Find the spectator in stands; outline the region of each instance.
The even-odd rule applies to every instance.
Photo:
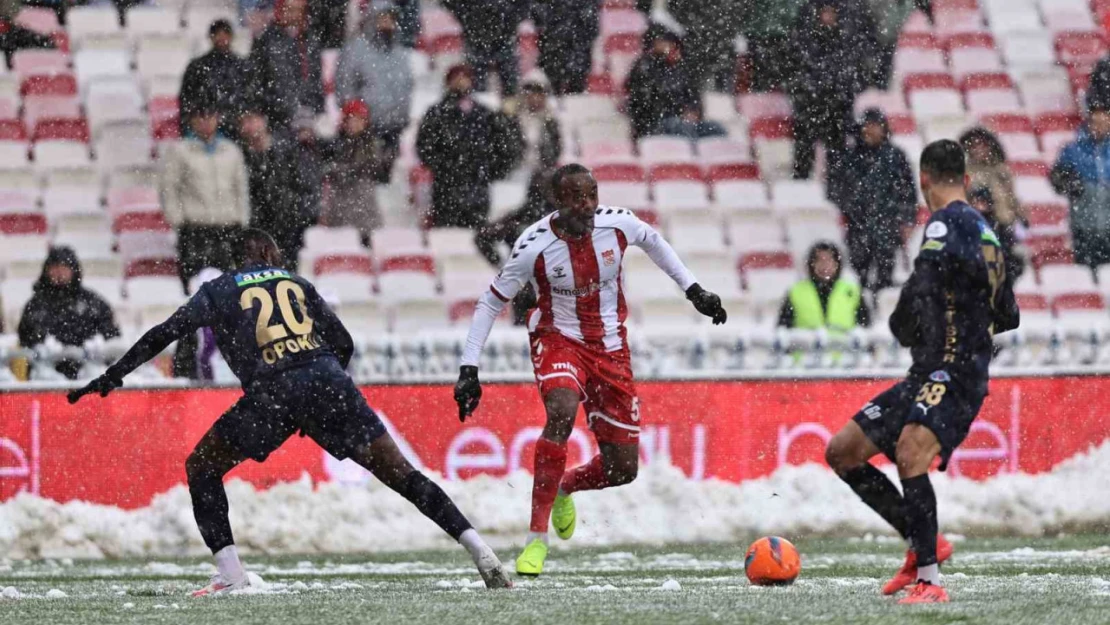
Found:
[[[836,172],[830,172],[827,188],[830,200],[838,206],[847,223],[847,243],[851,265],[860,277],[863,288],[876,291],[892,286],[895,256],[902,242],[902,232],[912,226],[916,217],[916,182],[906,154],[891,142],[887,118],[879,109],[869,109],[864,113],[855,145],[845,154]]]
[[[465,43],[467,64],[472,68],[474,86],[479,91],[486,91],[488,70],[493,67],[499,76],[502,96],[511,96],[517,94],[519,79],[519,61],[517,53],[517,28],[529,13],[529,2],[525,0],[442,0],[441,4],[455,15],[461,26]]]
[[[1103,100],[1100,94],[1088,94],[1087,104],[1088,110],[1086,123],[1079,129],[1077,138],[1062,149],[1051,172],[1051,181],[1057,192],[1067,197],[1071,205],[1070,220],[1075,261],[1093,268],[1110,262],[1110,167],[1105,166],[1110,160],[1110,100]]]
[[[724,126],[717,122],[705,119],[700,99],[697,104],[687,106],[680,115],[665,118],[660,125],[659,134],[679,136],[695,141],[699,139],[711,137],[727,137],[727,131]]]
[[[421,31],[420,0],[392,0],[397,8],[398,37],[401,44],[408,48],[415,48]]]
[[[1090,73],[1087,93],[1089,98],[1094,98],[1102,102],[1110,102],[1110,54],[1100,59],[1096,64]]]
[[[643,52],[632,68],[626,82],[626,90],[628,94],[627,107],[635,138],[662,132],[662,123],[669,118],[680,118],[692,109],[700,110],[700,92],[689,62],[685,59],[681,39],[661,25],[651,25],[643,36]]]
[[[981,212],[997,235],[1004,258],[1007,279],[1013,282],[1024,272],[1024,264],[1025,260],[1024,251],[1019,244],[1017,234],[1014,227],[1005,225],[999,222],[996,217],[994,200],[990,188],[983,186],[977,186],[973,185],[968,192],[968,203]]]
[[[212,47],[210,51],[192,60],[188,65],[183,76],[179,94],[179,102],[182,136],[187,136],[189,120],[193,112],[199,105],[214,102],[221,119],[220,132],[230,138],[236,138],[238,129],[238,117],[242,112],[244,93],[244,84],[248,77],[247,62],[232,51],[234,32],[231,23],[223,18],[212,23],[209,29],[209,38]]]
[[[748,46],[748,56],[751,66],[752,90],[762,92],[784,88],[790,73],[790,37],[792,27],[801,8],[808,0],[747,0],[741,5],[739,17],[741,32],[746,38]]]
[[[852,281],[841,278],[842,263],[840,250],[834,243],[823,241],[815,244],[808,253],[807,266],[808,277],[795,284],[789,291],[780,309],[778,325],[782,327],[811,330],[824,328],[832,332],[846,333],[857,327],[868,327],[871,323],[870,310],[861,295],[861,288]]]
[[[861,0],[809,0],[799,13],[792,32],[790,48],[794,57],[792,74],[787,89],[793,102],[795,146],[794,151],[794,179],[808,179],[815,163],[817,140],[823,141],[830,169],[843,153],[849,129],[852,125],[852,110],[856,96],[863,91],[872,75],[877,45],[875,24],[866,6],[860,4]]]
[[[898,40],[904,24],[914,10],[922,10],[929,15],[931,0],[869,0],[869,4],[877,26],[878,55],[872,84],[880,89],[887,90],[893,69],[893,62]]]
[[[0,6],[0,50],[5,56],[5,60],[10,68],[12,57],[17,50],[28,48],[53,48],[54,44],[51,37],[43,35],[18,25],[15,21],[19,11],[19,3],[7,1]]]
[[[184,285],[205,266],[228,270],[234,265],[233,242],[240,229],[247,224],[250,214],[247,174],[242,153],[235,144],[218,134],[219,115],[213,104],[202,104],[195,109],[190,119],[190,134],[169,148],[161,161],[160,190],[166,220],[177,229],[177,242],[179,266]]]
[[[19,342],[23,347],[32,348],[52,337],[65,346],[83,346],[85,342],[97,336],[112,340],[120,334],[110,306],[101,296],[82,286],[81,266],[75,253],[70,247],[54,247],[49,251],[40,277],[34,286],[34,293],[23,310],[18,329]],[[76,379],[83,363],[77,360],[63,359],[56,362],[55,369],[69,379]]]
[[[977,127],[969,130],[960,137],[960,142],[967,156],[967,170],[973,186],[984,186],[990,190],[993,198],[994,215],[999,223],[1009,227],[1019,222],[1027,223],[1026,213],[1016,195],[1012,173],[1008,165],[1004,149],[998,138],[986,128]]]
[[[300,207],[299,214],[312,225],[318,222],[322,203],[324,175],[324,149],[316,134],[315,118],[303,110],[294,120],[293,125],[294,154],[296,175],[294,185],[296,198]]]
[[[550,180],[562,152],[561,130],[557,119],[548,107],[548,84],[545,76],[537,70],[526,76],[522,84],[522,104],[516,118],[521,127],[524,140],[523,156],[520,165],[511,177],[528,180],[528,189],[524,204],[516,210],[481,229],[475,240],[480,251],[495,266],[499,267],[502,260],[497,250],[497,242],[504,242],[511,247],[524,229],[551,211]]]
[[[251,213],[250,226],[263,229],[271,234],[281,250],[286,266],[295,270],[299,251],[302,247],[304,230],[315,221],[315,215],[304,212],[298,193],[298,164],[294,142],[286,135],[276,136],[270,129],[265,115],[258,111],[248,111],[241,118],[239,132],[247,171]]]
[[[251,108],[265,113],[273,130],[287,131],[299,109],[304,108],[316,115],[324,110],[324,91],[322,77],[321,43],[318,32],[310,28],[306,7],[306,0],[275,0],[273,22],[255,39],[249,59],[251,90],[254,100]]]
[[[325,174],[331,189],[331,205],[327,213],[328,226],[352,226],[359,230],[365,241],[369,241],[371,231],[381,226],[381,216],[378,208],[375,191],[380,172],[384,165],[379,142],[371,128],[371,113],[366,104],[360,100],[352,100],[344,103],[339,135],[330,147],[325,167]]]
[[[506,176],[521,158],[523,140],[519,123],[502,113],[491,111],[472,98],[473,87],[472,72],[468,66],[460,65],[450,69],[446,76],[446,91],[443,100],[431,107],[421,122],[416,141],[418,156],[433,174],[432,205],[429,221],[432,227],[461,227],[478,228],[485,225],[490,207],[490,183]]]
[[[411,51],[401,45],[398,36],[397,7],[390,1],[376,0],[370,4],[360,33],[352,38],[344,45],[339,59],[336,78],[336,95],[339,102],[362,100],[372,112],[372,132],[381,141],[383,165],[375,170],[385,177],[378,182],[388,183],[393,162],[399,153],[400,137],[410,120],[410,110],[414,80],[410,61]]]
[[[591,59],[592,45],[599,33],[601,0],[539,0],[533,3],[532,15],[538,35],[539,53],[539,65],[550,79],[553,92],[557,95],[576,94],[586,90],[592,63]]]
[[[716,0],[712,2],[701,0],[670,0],[666,8],[686,30],[684,40],[698,87],[705,87],[707,80],[711,89],[726,93],[735,93],[736,59],[733,42],[740,31],[741,0]]]
[[[311,4],[311,14],[313,25],[319,31],[322,45],[325,49],[334,49],[342,47],[345,42],[347,15],[349,0],[317,0]]]

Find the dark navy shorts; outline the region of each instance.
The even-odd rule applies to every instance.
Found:
[[[922,424],[935,434],[941,446],[941,470],[945,469],[951,455],[967,436],[987,394],[986,380],[976,380],[969,386],[944,371],[937,371],[927,376],[911,376],[875,397],[853,417],[870,441],[876,445],[887,458],[896,462],[896,445],[904,426],[913,423]]]
[[[310,437],[329,453],[340,460],[348,457],[359,447],[368,445],[387,432],[384,425],[368,404],[359,390],[337,361],[331,358],[321,358],[303,366],[282,371],[252,383],[240,400],[215,422],[213,429],[221,438],[249,458],[261,462],[297,432]]]

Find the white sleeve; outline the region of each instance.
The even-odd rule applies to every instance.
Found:
[[[629,227],[624,228],[629,244],[639,247],[644,250],[651,260],[673,280],[684,292],[695,283],[696,279],[671,246],[656,230],[646,223],[633,216],[633,220]]]
[[[495,279],[488,290],[479,298],[468,334],[461,362],[462,366],[478,366],[483,348],[495,321],[508,302],[512,300],[527,282],[531,280],[534,266],[531,256],[522,254],[518,251],[514,251],[513,255]]]

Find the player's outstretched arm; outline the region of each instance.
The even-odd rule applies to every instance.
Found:
[[[67,397],[70,404],[74,404],[87,394],[96,393],[103,397],[123,385],[123,378],[135,369],[156,356],[175,341],[211,323],[212,311],[211,301],[203,287],[199,292],[165,321],[147,332],[115,363],[109,367],[106,372],[83,387],[70,392]]]
[[[713,324],[718,325],[727,322],[727,314],[718,295],[706,290],[697,283],[693,275],[672,247],[657,231],[635,217],[635,222],[630,233],[630,242],[644,250],[652,261],[683,289],[688,299],[698,312],[712,319]]]
[[[315,287],[305,281],[310,316],[314,319],[314,329],[319,336],[333,350],[341,365],[346,370],[354,353],[354,342],[351,335],[342,322],[331,308],[316,291]]]

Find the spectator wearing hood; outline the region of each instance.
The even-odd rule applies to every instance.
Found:
[[[856,96],[865,89],[874,72],[873,65],[877,49],[875,25],[867,7],[860,4],[861,0],[810,0],[800,11],[791,33],[790,49],[793,56],[793,69],[787,90],[793,103],[794,137],[794,179],[808,179],[815,163],[817,141],[822,141],[826,149],[829,166],[833,169],[836,160],[842,156],[852,121],[852,111]]]
[[[249,111],[241,117],[239,132],[247,171],[251,211],[250,225],[271,233],[281,252],[286,265],[295,271],[299,251],[302,246],[304,230],[315,221],[315,215],[303,209],[298,193],[298,164],[295,145],[289,136],[272,132],[265,115],[257,111]]]
[[[1110,169],[1107,165],[1110,161],[1110,102],[1093,93],[1088,96],[1088,112],[1086,121],[1079,130],[1076,139],[1062,149],[1051,172],[1050,180],[1057,193],[1065,196],[1071,205],[1070,220],[1075,261],[1093,268],[1110,262]]]
[[[915,222],[917,201],[916,184],[911,166],[904,152],[891,142],[887,118],[879,109],[869,109],[864,113],[855,145],[846,153],[836,172],[830,172],[828,186],[829,197],[845,217],[847,224],[847,243],[851,265],[859,276],[863,287],[876,291],[892,286],[895,257],[902,242],[902,232]]]
[[[989,189],[993,199],[993,214],[998,222],[1006,226],[1012,226],[1019,222],[1027,223],[1027,215],[1016,194],[1013,175],[1009,167],[1004,149],[998,138],[986,128],[977,127],[969,130],[960,137],[959,141],[965,152],[967,161],[967,172],[971,179],[972,186],[981,186]]]
[[[350,100],[343,105],[339,134],[328,149],[324,172],[331,189],[331,203],[326,220],[329,226],[349,226],[357,228],[365,240],[369,240],[372,230],[380,227],[382,222],[376,198],[377,180],[384,165],[380,144],[371,129],[371,114],[366,104],[360,100]]]
[[[840,250],[834,243],[822,241],[815,244],[809,252],[807,262],[807,277],[791,287],[780,309],[778,325],[787,328],[811,330],[826,329],[831,332],[846,333],[857,327],[868,327],[871,323],[870,311],[862,297],[859,285],[841,277],[842,266]]]
[[[1005,273],[1006,277],[1011,283],[1017,280],[1024,271],[1025,256],[1018,241],[1017,233],[1014,227],[1005,225],[998,221],[995,212],[995,202],[990,188],[973,184],[968,193],[968,203],[982,214],[998,238],[1004,259]]]
[[[398,9],[392,2],[376,0],[370,4],[360,32],[349,39],[343,47],[339,58],[336,77],[336,95],[339,102],[362,100],[372,113],[372,131],[382,144],[383,171],[386,178],[378,182],[388,182],[392,164],[399,151],[400,136],[409,123],[414,81],[410,60],[411,51],[401,45],[398,29]]]
[[[53,247],[48,253],[41,276],[35,284],[33,295],[24,308],[18,328],[19,342],[23,347],[32,348],[42,343],[49,337],[53,337],[62,345],[79,347],[98,335],[110,340],[120,335],[110,306],[102,297],[82,285],[82,273],[79,261],[74,251],[67,247]],[[83,363],[75,360],[65,359],[56,362],[55,369],[70,379],[76,379]]]
[[[628,96],[627,107],[635,138],[661,133],[663,121],[669,118],[680,118],[691,109],[700,110],[700,93],[693,71],[685,57],[681,40],[678,36],[659,25],[651,25],[643,36],[643,51],[630,72],[625,85]]]
[[[189,131],[188,122],[193,112],[202,106],[213,104],[221,117],[220,131],[224,136],[233,138],[237,136],[239,115],[243,112],[244,84],[248,77],[247,62],[232,51],[234,32],[231,23],[223,18],[213,21],[209,29],[209,37],[212,47],[210,51],[190,61],[183,76],[179,96],[181,135],[185,136]]]
[[[734,93],[736,70],[736,57],[734,49],[734,41],[740,31],[741,5],[744,0],[716,0],[710,3],[703,0],[670,0],[666,8],[686,30],[685,41],[698,86],[703,86],[708,81],[712,89],[719,92]]]
[[[490,206],[490,183],[508,175],[519,161],[524,150],[520,127],[516,120],[502,113],[492,111],[474,100],[472,72],[468,66],[458,64],[447,72],[444,98],[428,110],[419,127],[416,143],[418,156],[433,175],[431,212],[428,217],[431,227],[460,227],[479,228],[486,224]]]
[[[529,13],[529,0],[442,0],[441,4],[455,15],[462,28],[466,52],[466,62],[472,70],[474,86],[479,92],[487,89],[487,78],[490,68],[494,68],[500,78],[502,96],[512,96],[517,93],[519,80],[519,61],[517,53],[517,28]]]
[[[255,40],[249,58],[249,91],[254,99],[248,108],[263,112],[268,118],[271,128],[287,132],[299,109],[304,108],[314,114],[321,114],[325,102],[322,75],[321,44],[318,32],[310,27],[306,0],[275,0],[273,20]]]
[[[232,243],[251,215],[247,174],[243,154],[235,144],[218,133],[220,117],[213,105],[201,105],[190,117],[188,134],[181,141],[171,145],[161,160],[159,184],[165,219],[176,229],[179,267],[184,285],[204,267],[215,267],[228,271],[233,265]]]
[[[586,91],[592,62],[591,57],[593,43],[599,33],[601,0],[540,0],[533,4],[532,15],[538,35],[539,55],[539,65],[550,80],[552,90],[557,95],[576,94]]]

